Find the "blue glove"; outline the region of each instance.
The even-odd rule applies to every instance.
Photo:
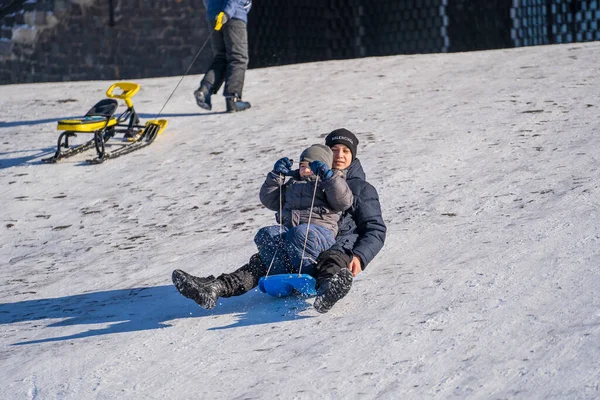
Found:
[[[291,169],[293,164],[291,160],[289,158],[285,157],[280,159],[274,164],[273,172],[287,176],[291,175],[292,173]]]
[[[309,163],[309,166],[311,170],[314,174],[318,175],[320,179],[325,180],[330,179],[334,174],[334,172],[323,162],[319,160],[316,160]]]

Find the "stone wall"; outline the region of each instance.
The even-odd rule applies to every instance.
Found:
[[[88,80],[125,80],[149,77],[183,74],[208,36],[208,30],[202,0],[39,0],[25,3],[24,11],[4,17],[0,45],[0,83]],[[200,73],[205,70],[212,56],[209,44],[194,63],[190,73]]]

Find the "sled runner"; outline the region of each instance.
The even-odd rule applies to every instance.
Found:
[[[100,163],[110,158],[115,158],[147,146],[164,130],[167,124],[167,119],[148,120],[145,124],[141,124],[131,99],[140,89],[139,84],[128,82],[118,82],[109,87],[106,93],[108,99],[102,100],[95,105],[82,118],[68,119],[58,121],[58,130],[63,132],[59,135],[56,153],[51,157],[42,159],[43,162],[52,163],[81,153],[95,147],[97,157],[86,161],[93,163]],[[111,152],[106,151],[105,144],[118,134],[122,134],[121,141],[129,142],[129,144],[123,143],[121,147]],[[88,133],[93,135],[92,139],[73,147],[69,146],[69,139],[76,137],[81,133]],[[119,103],[116,99],[122,99],[128,108],[118,116],[114,116]]]
[[[275,297],[285,297],[293,295],[299,295],[308,297],[316,295],[316,280],[311,276],[307,274],[278,274],[262,277],[260,278],[258,286],[261,291]]]

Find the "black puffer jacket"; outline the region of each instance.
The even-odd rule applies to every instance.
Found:
[[[344,212],[338,224],[339,229],[335,245],[330,249],[342,251],[359,257],[363,270],[383,247],[385,241],[387,228],[383,220],[378,194],[375,188],[366,181],[366,176],[359,160],[355,159],[346,170],[346,181],[354,196],[353,205]]]

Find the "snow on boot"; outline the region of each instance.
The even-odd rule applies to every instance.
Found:
[[[324,281],[320,286],[318,290],[318,293],[313,305],[316,311],[320,313],[327,313],[334,305],[338,301],[345,296],[349,292],[352,285],[353,276],[350,270],[346,268],[344,268],[332,277]]]
[[[243,101],[242,102],[241,96],[235,95],[231,96],[226,96],[226,108],[228,113],[230,113],[242,111],[249,109],[251,106],[249,102]]]
[[[211,94],[210,90],[208,91],[204,90],[202,87],[193,92],[198,106],[206,110],[210,110],[212,109],[211,98]]]
[[[222,282],[212,276],[205,278],[196,277],[178,269],[173,271],[172,276],[173,283],[177,289],[182,295],[195,301],[197,304],[206,309],[211,309],[215,307],[217,299],[223,295],[225,291],[225,289]]]

